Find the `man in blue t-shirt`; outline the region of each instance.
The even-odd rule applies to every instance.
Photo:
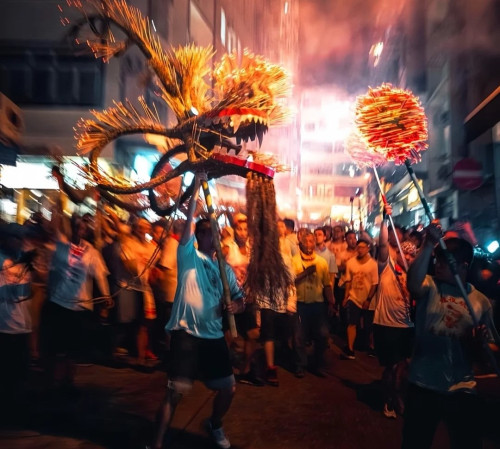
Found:
[[[158,426],[153,448],[158,449],[162,448],[165,434],[173,417],[177,405],[184,394],[190,391],[194,380],[198,378],[203,381],[208,388],[216,391],[213,407],[212,415],[206,422],[207,430],[217,445],[222,448],[229,448],[230,444],[222,427],[222,419],[230,407],[235,390],[235,382],[229,357],[229,352],[223,334],[222,319],[223,301],[223,288],[218,265],[214,257],[214,244],[210,221],[205,219],[196,222],[195,234],[199,249],[195,249],[195,239],[193,235],[192,222],[199,189],[199,177],[195,182],[195,191],[190,202],[184,232],[179,243],[177,256],[178,270],[178,284],[170,319],[165,328],[171,333],[170,354],[171,362],[166,396],[160,410]],[[229,266],[225,265],[231,296],[233,303],[226,307],[232,313],[244,311],[243,293],[239,287],[234,273]]]
[[[435,246],[441,235],[441,226],[432,223],[426,230],[426,238],[417,257],[409,269],[407,279],[408,290],[416,301],[415,334],[415,345],[410,367],[402,449],[421,449],[430,448],[438,424],[442,419],[448,427],[452,449],[473,449],[482,447],[475,396],[475,381],[472,367],[473,355],[473,321],[463,296],[447,263],[445,254],[439,246]],[[473,247],[466,241],[459,238],[449,238],[445,237],[446,247],[456,260],[458,273],[466,289],[468,298],[481,327],[481,333],[498,344],[499,337],[493,324],[491,306],[487,298],[470,284],[466,283],[466,278],[473,256]],[[433,252],[435,257],[434,276],[426,275]]]

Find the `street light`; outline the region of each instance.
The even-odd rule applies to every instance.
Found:
[[[496,252],[500,246],[499,242],[496,240],[494,240],[487,245],[487,249],[490,254],[492,254]]]

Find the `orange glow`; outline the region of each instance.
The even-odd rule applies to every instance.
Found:
[[[386,161],[393,161],[397,164],[403,164],[407,159],[414,163],[420,160],[419,152],[427,149],[427,141],[428,137],[427,124],[425,113],[418,98],[409,91],[396,88],[389,84],[383,84],[376,88],[369,88],[368,94],[357,97],[356,112],[356,124],[361,135],[369,150],[385,155]]]
[[[369,149],[359,134],[355,129],[346,140],[345,145],[346,152],[347,152],[358,167],[369,167],[378,166],[384,164],[386,161],[384,154],[380,152]]]

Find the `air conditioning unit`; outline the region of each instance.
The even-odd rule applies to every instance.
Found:
[[[5,140],[16,144],[20,143],[24,127],[24,123],[23,114],[20,108],[16,105],[6,96],[0,92],[0,139]]]

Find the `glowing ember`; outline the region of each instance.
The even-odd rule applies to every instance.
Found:
[[[378,166],[384,164],[386,161],[385,155],[375,149],[370,149],[362,139],[358,131],[355,130],[350,133],[345,142],[345,149],[355,163],[360,167],[369,167]]]
[[[419,99],[409,91],[396,88],[389,84],[383,84],[376,88],[370,88],[367,94],[357,98],[356,111],[356,122],[359,132],[370,150],[384,155],[386,161],[393,161],[399,165],[410,159],[412,163],[420,161],[419,152],[427,149],[427,120]]]

